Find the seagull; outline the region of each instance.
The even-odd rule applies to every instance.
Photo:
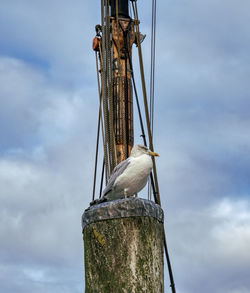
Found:
[[[159,156],[158,154],[149,150],[146,146],[140,145],[135,145],[132,149],[130,156],[125,160],[119,163],[114,169],[110,177],[106,187],[103,191],[101,201],[109,201],[129,197],[135,195],[137,196],[137,193],[144,188],[147,182],[148,178],[153,166],[152,156]]]

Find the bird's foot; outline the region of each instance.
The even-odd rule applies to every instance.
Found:
[[[138,198],[138,194],[136,193],[134,194],[126,197],[129,198]]]

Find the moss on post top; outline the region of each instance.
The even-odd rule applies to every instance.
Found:
[[[156,219],[163,224],[164,218],[164,213],[161,207],[157,204],[152,201],[140,198],[125,198],[127,199],[122,199],[111,201],[105,202],[100,204],[94,205],[85,210],[82,216],[82,230],[88,225],[95,222],[108,220],[113,219],[133,217],[151,217]]]

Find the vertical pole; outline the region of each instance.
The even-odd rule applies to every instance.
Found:
[[[112,18],[113,51],[113,83],[114,89],[113,93],[114,101],[114,128],[115,140],[117,155],[117,162],[119,163],[128,157],[133,146],[134,140],[133,117],[133,101],[132,88],[131,73],[129,61],[129,57],[132,53],[132,46],[134,39],[134,23],[129,19],[123,19],[119,18],[118,22]]]
[[[120,162],[126,159],[129,155],[133,146],[134,140],[133,117],[133,96],[131,76],[131,70],[129,58],[132,54],[132,46],[135,39],[134,24],[128,13],[128,0],[102,0],[102,67],[102,82],[103,108],[105,128],[105,138],[104,149],[107,178],[109,177],[114,167]]]
[[[114,129],[117,163],[118,163],[126,159],[129,155],[133,146],[134,140],[133,117],[133,99],[131,75],[131,71],[129,58],[132,54],[132,46],[135,38],[134,25],[128,14],[128,0],[111,0],[111,15],[112,37],[112,44],[113,84],[113,97]]]

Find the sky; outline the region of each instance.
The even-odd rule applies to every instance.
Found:
[[[84,293],[84,261],[81,225],[81,215],[91,202],[98,109],[98,96],[95,66],[95,55],[91,48],[95,25],[100,23],[100,1],[30,0],[0,0],[0,198],[0,288],[3,293]],[[212,0],[208,1],[188,0],[157,0],[156,60],[154,148],[161,155],[157,160],[157,166],[162,204],[165,214],[165,226],[177,293],[250,293],[250,179],[250,81],[250,2],[246,0]],[[151,14],[151,1],[138,1],[139,17],[141,21],[141,32],[148,34],[142,45],[147,83],[149,81]],[[137,48],[133,48],[134,68],[138,68]],[[137,122],[136,127],[135,143],[142,143]],[[165,291],[170,293],[168,275],[165,271]],[[139,70],[135,72],[138,89],[140,86]],[[147,198],[146,188],[138,196]]]

